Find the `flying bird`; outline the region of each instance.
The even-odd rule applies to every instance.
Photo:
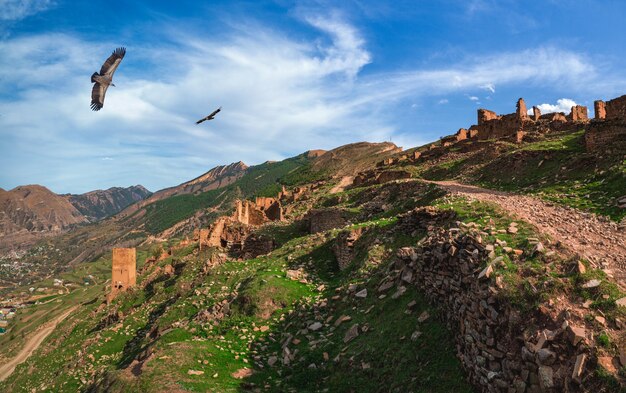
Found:
[[[199,124],[205,121],[214,119],[215,115],[221,111],[221,107],[220,107],[217,109],[209,115],[204,118],[197,121],[196,124]]]
[[[91,77],[91,82],[96,84],[92,88],[91,109],[95,111],[98,111],[103,108],[105,95],[109,85],[115,86],[112,82],[113,75],[123,58],[126,52],[126,48],[116,48],[102,66],[100,72],[94,72]]]

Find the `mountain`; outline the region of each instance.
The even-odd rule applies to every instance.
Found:
[[[97,190],[78,195],[72,194],[64,195],[73,206],[91,221],[96,221],[116,214],[132,204],[145,199],[149,197],[152,193],[144,187],[140,185],[137,185],[124,188],[120,187],[113,187],[106,190]]]
[[[196,194],[224,187],[232,183],[241,177],[249,167],[241,161],[226,165],[216,166],[205,173],[193,179],[176,186],[163,189],[156,192],[141,202],[131,206],[123,212],[122,216],[127,216],[148,205],[167,198],[178,195],[191,194]]]
[[[73,225],[87,222],[87,218],[64,197],[56,194],[41,185],[27,185],[17,187],[9,191],[0,190],[0,244],[7,245],[31,241],[44,233],[57,233]]]

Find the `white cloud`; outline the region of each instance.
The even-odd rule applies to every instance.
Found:
[[[46,10],[55,5],[54,2],[50,0],[0,0],[0,20],[9,21],[14,21],[21,20],[29,16]]]
[[[438,104],[445,104],[449,103],[449,100],[444,98],[445,99],[440,99],[438,102]]]
[[[578,105],[574,100],[567,98],[562,98],[557,100],[556,104],[551,104],[545,103],[538,105],[536,105],[540,110],[542,114],[556,112],[563,112],[568,115],[571,111],[572,106]],[[532,107],[528,112],[532,115]]]
[[[117,185],[142,183],[153,190],[188,180],[218,164],[241,160],[249,164],[284,158],[312,148],[329,148],[360,140],[381,141],[390,139],[408,146],[424,143],[433,135],[416,136],[399,131],[397,109],[399,99],[422,106],[421,99],[465,91],[481,86],[519,83],[545,85],[574,82],[582,84],[594,79],[595,71],[590,61],[576,53],[552,48],[542,48],[470,59],[461,59],[458,64],[436,69],[417,69],[407,72],[361,72],[372,60],[363,38],[355,27],[336,17],[324,18],[312,16],[304,19],[319,31],[315,40],[308,41],[260,26],[230,31],[227,37],[211,37],[171,30],[167,33],[173,45],[128,46],[127,55],[115,75],[116,86],[108,90],[103,110],[94,113],[89,109],[91,73],[97,70],[118,42],[93,42],[62,34],[23,36],[0,41],[0,98],[0,138],[13,142],[0,145],[0,167],[16,169],[0,175],[1,184],[43,183],[58,192],[80,192]],[[219,106],[224,107],[214,121],[196,125],[195,121]]]
[[[476,96],[468,96],[468,99],[472,101],[479,101],[479,98]]]
[[[480,87],[480,88],[488,91],[492,93],[495,93],[495,85],[491,83],[487,83],[478,87]]]

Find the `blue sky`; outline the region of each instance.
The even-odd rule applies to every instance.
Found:
[[[153,191],[189,180],[216,165],[241,160],[249,164],[286,158],[310,149],[328,149],[351,142],[390,140],[406,148],[420,145],[475,123],[476,108],[483,107],[502,113],[514,112],[517,97],[548,110],[568,111],[573,102],[593,107],[593,99],[610,99],[626,93],[626,23],[626,1],[508,1],[504,0],[382,1],[351,0],[339,1],[136,1],[0,0],[0,187],[8,190],[18,185],[40,183],[59,193],[82,193],[93,189],[142,184]],[[114,77],[116,85],[108,90],[104,107],[99,113],[90,111],[91,75],[118,45],[127,47],[127,54]],[[197,126],[194,122],[220,105],[224,108],[214,121]]]

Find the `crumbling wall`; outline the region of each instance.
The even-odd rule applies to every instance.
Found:
[[[254,258],[261,255],[265,255],[270,253],[274,248],[274,240],[269,236],[253,233],[246,237],[243,243],[242,254],[242,258],[247,259]]]
[[[326,231],[331,229],[340,228],[346,225],[348,221],[347,218],[347,212],[341,209],[333,208],[327,208],[325,209],[313,209],[309,211],[305,217],[305,219],[308,223],[309,231],[312,234]]]
[[[378,184],[383,184],[388,182],[397,180],[408,179],[412,177],[412,175],[410,172],[402,170],[395,170],[383,171],[369,170],[358,173],[354,178],[352,185],[356,187],[358,186],[362,186]]]
[[[567,120],[577,122],[584,122],[588,121],[588,117],[587,108],[586,106],[576,105],[577,106],[572,106],[570,114],[567,118]]]
[[[210,230],[207,228],[204,229],[200,229],[198,235],[198,237],[199,247],[202,251],[203,247],[207,247],[211,245],[209,240],[210,234]]]
[[[481,125],[489,121],[498,119],[499,117],[496,113],[496,112],[490,110],[484,109],[478,109],[477,118],[478,116],[478,125]]]
[[[618,119],[626,121],[626,94],[617,98],[605,102],[606,119]]]
[[[585,143],[587,151],[592,152],[598,152],[602,151],[607,152],[617,152],[626,150],[626,120],[615,119],[611,120],[593,121],[586,127],[585,138]]]
[[[589,344],[591,335],[585,328],[584,321],[571,319],[570,313],[562,313],[555,317],[547,317],[539,311],[523,314],[509,302],[506,296],[499,296],[503,284],[497,278],[492,265],[485,266],[484,261],[489,260],[488,252],[483,245],[479,233],[465,233],[457,228],[446,230],[434,225],[442,218],[430,211],[424,211],[405,218],[400,217],[399,225],[409,226],[408,230],[432,228],[417,247],[407,247],[397,250],[397,259],[390,269],[391,273],[380,282],[378,292],[382,293],[396,286],[416,285],[430,300],[440,308],[450,329],[454,333],[457,345],[457,354],[468,374],[470,381],[483,392],[578,392],[586,390],[581,387],[591,372],[585,367],[592,362],[593,350]]]
[[[598,120],[601,119],[605,119],[606,117],[606,106],[604,101],[600,100],[596,100],[595,102],[594,100],[594,118]]]
[[[343,270],[352,263],[356,252],[355,245],[358,240],[362,235],[364,231],[363,227],[352,230],[345,230],[339,233],[336,238],[333,246],[333,250],[340,270]]]

